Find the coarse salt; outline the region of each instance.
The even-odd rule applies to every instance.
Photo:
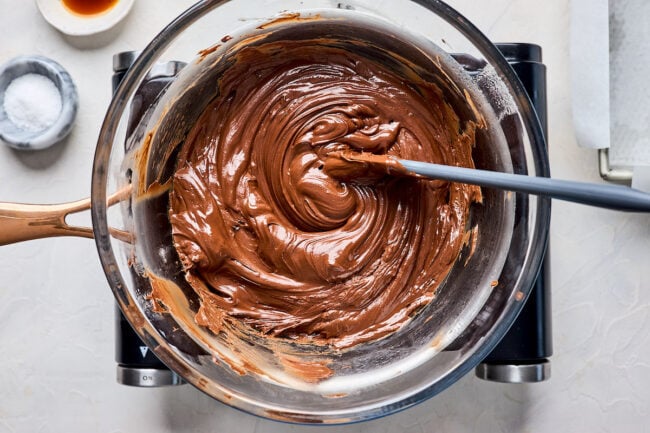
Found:
[[[3,107],[8,118],[16,127],[29,132],[36,132],[44,130],[53,125],[59,116],[62,108],[62,97],[54,82],[47,77],[36,73],[29,73],[16,78],[6,88]]]

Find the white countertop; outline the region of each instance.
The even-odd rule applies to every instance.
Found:
[[[443,393],[414,408],[386,418],[350,426],[324,427],[319,432],[473,432],[644,431],[650,418],[650,290],[647,274],[650,263],[650,219],[644,215],[629,215],[555,201],[551,231],[554,345],[552,380],[541,384],[515,385],[488,383],[469,375]],[[56,238],[0,247],[0,432],[235,432],[308,432],[315,428],[286,425],[261,419],[230,409],[188,386],[162,389],[133,389],[115,383],[113,300],[91,240]],[[189,4],[192,0],[138,0],[128,18],[114,31],[90,40],[64,37],[42,20],[33,1],[0,0],[0,63],[20,54],[44,54],[66,66],[78,86],[80,105],[75,129],[65,142],[52,149],[36,153],[17,152],[0,145],[0,201],[55,203],[88,196],[95,141],[110,97],[111,55],[116,52],[140,48]],[[578,148],[574,139],[570,107],[568,33],[568,0],[484,0],[455,0],[449,2],[495,41],[524,41],[542,44],[548,74],[550,153],[554,177],[599,182],[595,151]]]

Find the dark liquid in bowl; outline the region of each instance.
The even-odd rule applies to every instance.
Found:
[[[219,78],[212,102],[196,121],[179,156],[172,187],[170,217],[176,247],[190,283],[202,300],[196,322],[218,334],[226,320],[245,324],[266,335],[345,348],[382,337],[400,328],[418,309],[428,303],[454,263],[466,241],[465,232],[471,202],[481,202],[480,189],[468,185],[428,182],[379,174],[364,175],[345,165],[340,172],[330,172],[324,163],[329,153],[339,151],[362,152],[471,167],[475,122],[462,122],[435,82],[421,77],[418,69],[392,55],[337,38],[288,40],[242,47],[232,58],[232,64]]]
[[[107,11],[113,8],[117,4],[119,0],[62,0],[62,4],[71,12],[81,15],[96,15]]]

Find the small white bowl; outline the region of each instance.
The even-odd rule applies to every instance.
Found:
[[[41,56],[22,56],[15,58],[0,66],[0,140],[14,148],[24,150],[37,150],[49,147],[65,138],[71,130],[76,116],[78,104],[78,97],[75,84],[67,71],[58,63],[48,58]],[[61,95],[61,110],[57,119],[52,125],[41,131],[25,131],[12,123],[4,109],[4,100],[6,89],[13,80],[19,77],[31,73],[40,74],[50,79],[55,85]]]
[[[36,2],[41,13],[47,22],[60,31],[65,34],[73,36],[82,36],[96,34],[110,29],[126,17],[134,4],[134,0],[119,0],[116,5],[107,11],[96,15],[85,16],[76,14],[66,9],[61,0],[37,0]]]

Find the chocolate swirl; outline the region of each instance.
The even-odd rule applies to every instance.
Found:
[[[360,54],[319,41],[285,42],[242,48],[218,83],[218,93],[194,126],[180,152],[171,195],[170,217],[175,245],[189,281],[202,302],[196,321],[218,333],[223,320],[244,324],[265,335],[346,347],[383,336],[401,327],[418,308],[429,302],[459,255],[463,242],[470,203],[482,199],[478,187],[395,177],[379,173],[367,174],[337,169],[334,174],[322,169],[329,153],[349,150],[393,155],[403,158],[472,167],[473,123],[462,124],[437,87],[410,73],[408,77]]]

